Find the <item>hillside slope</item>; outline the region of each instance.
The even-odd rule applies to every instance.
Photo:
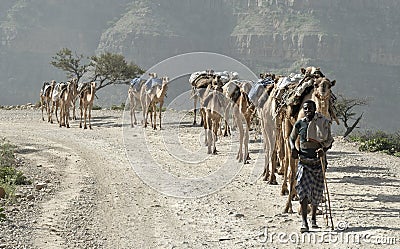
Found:
[[[103,0],[92,3],[75,0],[61,2],[49,0],[28,1],[24,0],[5,0],[0,3],[0,70],[2,77],[0,81],[0,104],[16,104],[38,101],[38,90],[42,81],[53,79],[60,81],[65,80],[65,74],[49,65],[51,58],[59,49],[66,47],[88,56],[106,51],[123,54],[127,59],[147,68],[169,57],[189,52],[207,51],[219,53],[235,58],[250,67],[257,74],[264,70],[285,74],[297,71],[300,66],[313,65],[321,66],[326,75],[338,82],[334,90],[348,96],[371,97],[372,101],[365,113],[362,126],[397,131],[400,118],[392,115],[393,111],[398,111],[396,100],[400,93],[397,81],[400,76],[400,32],[398,28],[400,4],[397,0],[379,2],[372,0],[339,1],[319,0],[286,0],[282,1],[262,0],[201,0],[152,0],[126,0],[115,3]],[[102,105],[120,104],[125,101],[126,88],[109,89],[111,95],[105,92],[98,103]]]

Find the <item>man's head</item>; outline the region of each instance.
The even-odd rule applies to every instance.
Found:
[[[310,120],[314,117],[316,109],[316,105],[314,101],[310,100],[306,100],[302,105],[304,113],[308,120]]]

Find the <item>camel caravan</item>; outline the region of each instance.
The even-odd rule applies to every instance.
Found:
[[[296,185],[295,178],[297,170],[297,159],[293,159],[290,155],[289,136],[296,121],[305,116],[301,107],[303,102],[312,99],[316,104],[316,111],[331,121],[339,124],[334,104],[336,99],[332,91],[336,81],[328,79],[322,72],[320,68],[311,66],[306,68],[301,68],[298,73],[293,73],[287,76],[277,75],[270,73],[261,73],[258,82],[241,79],[237,72],[214,72],[212,69],[194,72],[189,76],[189,81],[193,103],[193,126],[197,126],[200,117],[200,125],[204,130],[204,144],[207,148],[207,154],[218,154],[217,141],[231,135],[231,129],[237,129],[239,138],[239,147],[236,158],[241,163],[246,164],[250,162],[251,158],[249,151],[249,133],[252,131],[261,135],[265,160],[262,179],[270,184],[277,184],[276,174],[282,175],[281,195],[289,195],[284,212],[293,212],[291,201],[295,198],[296,194],[294,187]],[[76,78],[66,82],[44,82],[40,94],[42,120],[45,121],[44,112],[45,110],[48,122],[53,123],[53,113],[60,127],[69,127],[70,107],[73,111],[72,118],[76,120],[75,111],[75,105],[78,98],[80,111],[80,128],[91,129],[91,114],[96,88],[96,82],[85,83],[78,86]],[[131,80],[128,92],[130,108],[130,127],[138,126],[138,121],[135,113],[140,106],[142,115],[141,125],[145,128],[150,125],[152,129],[162,129],[162,120],[164,100],[167,94],[169,81],[168,76],[158,77],[157,73],[150,73],[147,79],[140,77]],[[58,108],[60,117],[57,116]],[[150,123],[147,120],[150,115]]]
[[[50,82],[44,82],[40,91],[40,100],[42,116],[42,120],[45,121],[44,114],[43,114],[45,110],[48,122],[53,123],[53,114],[60,127],[70,127],[69,122],[71,118],[70,113],[70,109],[72,109],[72,119],[76,120],[76,102],[79,97],[80,119],[80,127],[81,129],[84,122],[83,126],[86,130],[88,125],[91,130],[92,129],[90,121],[91,119],[91,114],[96,88],[96,82],[87,82],[78,86],[78,82],[76,78],[74,78],[69,81],[57,83],[54,79]]]
[[[297,161],[290,156],[289,136],[295,122],[305,116],[301,107],[303,102],[310,99],[315,102],[317,111],[330,120],[339,124],[334,104],[336,98],[331,89],[337,81],[328,79],[318,67],[301,68],[299,73],[286,76],[264,73],[260,74],[260,79],[256,82],[239,79],[238,75],[233,73],[216,73],[211,70],[202,71],[193,73],[189,79],[192,89],[192,97],[194,101],[194,116],[193,125],[196,125],[196,103],[201,104],[199,109],[201,124],[205,130],[205,144],[208,148],[208,154],[215,154],[217,150],[215,143],[218,139],[218,135],[225,136],[229,135],[230,128],[228,124],[231,115],[239,134],[239,150],[236,156],[239,162],[248,163],[250,159],[248,148],[250,130],[258,130],[262,133],[265,158],[264,172],[262,178],[270,184],[277,184],[276,173],[283,175],[281,194],[288,197],[284,212],[293,212],[291,202],[296,196],[294,187],[297,168]],[[221,132],[221,127],[224,127],[224,132]],[[261,121],[256,124],[256,120]]]

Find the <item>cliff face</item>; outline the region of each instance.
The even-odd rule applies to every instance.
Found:
[[[143,0],[132,5],[132,9],[102,35],[98,51],[110,50],[127,54],[148,67],[156,61],[179,53],[204,50],[224,53],[241,59],[248,63],[250,67],[259,69],[272,65],[272,69],[283,69],[292,70],[291,65],[297,61],[302,60],[332,63],[357,62],[394,66],[400,66],[400,35],[396,25],[400,20],[396,12],[400,7],[400,3],[395,0],[386,1],[382,4],[373,0],[340,1],[318,0],[298,0],[274,1],[270,0],[226,1],[175,1],[152,1],[152,5]]]
[[[298,71],[301,66],[313,65],[320,66],[329,77],[338,80],[334,90],[349,96],[374,96],[368,108],[374,116],[365,115],[365,120],[380,125],[374,119],[382,120],[398,107],[393,100],[398,98],[400,91],[397,82],[400,75],[400,15],[400,0],[377,1],[373,0],[239,0],[125,0],[115,3],[105,0],[99,0],[94,3],[76,0],[66,1],[42,0],[33,1],[19,0],[3,0],[0,5],[0,69],[2,76],[0,83],[1,104],[14,104],[24,102],[37,102],[40,82],[52,79],[65,80],[65,74],[49,65],[51,58],[61,48],[65,47],[88,56],[103,52],[121,53],[130,61],[147,68],[169,57],[188,52],[206,51],[224,54],[243,62],[257,74],[264,70],[284,74]],[[392,118],[386,121],[389,129],[397,129],[400,118]],[[24,90],[22,94],[17,92],[16,88]]]

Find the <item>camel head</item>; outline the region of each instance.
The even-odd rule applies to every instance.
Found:
[[[302,68],[300,69],[301,73],[307,76],[313,76],[316,77],[314,78],[325,77],[320,68],[321,67],[316,67],[310,66],[306,68]]]
[[[275,80],[275,74],[269,73],[260,73],[260,77],[261,79],[272,78],[270,79]]]
[[[149,73],[149,76],[152,78],[157,78],[157,73],[152,72],[154,73]]]
[[[162,77],[162,83],[163,85],[167,85],[169,82],[169,77],[165,76],[166,77]]]
[[[323,77],[321,78],[315,79],[314,84],[314,91],[315,91],[317,96],[322,99],[327,99],[330,97],[331,93],[331,87],[333,87],[334,86],[336,82],[335,80],[331,81],[327,78]]]
[[[222,92],[222,88],[224,84],[223,83],[221,79],[221,76],[219,75],[214,75],[211,82],[211,85],[213,89],[217,90]]]
[[[90,84],[91,88],[94,90],[96,90],[97,84],[96,86],[96,82],[92,81]]]

